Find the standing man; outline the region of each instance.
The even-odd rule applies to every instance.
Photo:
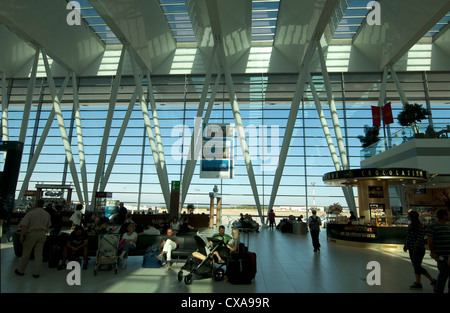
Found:
[[[22,258],[19,266],[15,271],[16,275],[23,276],[29,262],[31,253],[34,247],[34,266],[33,277],[38,279],[42,267],[43,255],[43,249],[46,238],[46,234],[51,224],[51,219],[50,214],[43,210],[44,202],[41,198],[37,202],[37,207],[33,210],[27,213],[22,221],[22,227],[20,235],[20,241],[23,245],[23,249]]]
[[[446,282],[449,280],[448,288],[450,293],[450,282],[449,278],[450,270],[449,260],[450,256],[450,227],[448,224],[449,219],[448,210],[442,209],[437,212],[438,222],[428,227],[427,238],[431,257],[436,260],[439,273],[436,280],[435,292],[440,293],[444,292]]]
[[[122,202],[119,203],[118,213],[116,219],[116,224],[121,225],[124,223],[127,217],[128,211],[126,207],[124,207],[124,203]]]
[[[314,252],[320,252],[320,248],[321,246],[319,240],[319,235],[320,231],[321,221],[320,217],[316,216],[316,212],[314,209],[312,212],[312,216],[309,217],[308,222],[309,227],[312,240],[313,248],[314,248]]]

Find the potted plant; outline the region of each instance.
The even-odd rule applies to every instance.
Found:
[[[338,215],[342,213],[343,208],[342,207],[339,203],[335,203],[331,205],[330,205],[328,209],[329,209],[328,213],[330,214],[334,214]]]
[[[380,140],[379,136],[379,132],[380,128],[379,126],[368,127],[370,126],[366,125],[364,127],[364,136],[361,135],[357,137],[360,141],[362,145],[363,149],[379,141]]]
[[[424,119],[432,113],[430,111],[422,107],[422,105],[416,103],[412,104],[406,103],[403,108],[403,111],[399,113],[397,119],[400,125],[406,127],[411,125],[415,134],[418,134],[419,132],[417,125],[417,123],[422,121]]]

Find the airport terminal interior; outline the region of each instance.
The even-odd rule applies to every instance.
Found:
[[[0,0],[0,101],[2,110],[0,157],[1,196],[5,210],[1,248],[1,293],[434,293],[428,279],[422,276],[423,289],[410,290],[415,278],[408,252],[403,251],[408,211],[417,211],[423,224],[435,223],[438,210],[450,210],[450,4],[449,0],[376,0],[138,0],[18,1]],[[125,270],[94,272],[96,256],[90,256],[88,268],[81,271],[81,285],[68,285],[69,270],[58,271],[44,262],[39,278],[32,278],[32,260],[24,276],[14,275],[22,257],[17,255],[17,230],[24,215],[41,199],[57,208],[63,222],[63,232],[71,232],[71,215],[80,203],[86,216],[101,211],[113,220],[120,202],[124,203],[133,221],[144,226],[173,217],[188,217],[203,236],[212,236],[222,224],[230,235],[242,215],[250,214],[258,231],[242,232],[240,238],[257,257],[257,273],[250,284],[238,284],[210,279],[195,279],[190,285],[176,278],[186,259],[177,260],[171,268],[142,268],[143,255],[130,256]],[[320,252],[314,250],[307,221],[314,211],[321,217]],[[436,261],[426,252],[422,265],[434,277],[438,276]],[[269,213],[276,215],[274,229],[268,226]]]

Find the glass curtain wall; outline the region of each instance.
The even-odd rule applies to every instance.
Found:
[[[270,199],[279,154],[282,145],[297,75],[254,74],[232,76],[249,147],[261,204],[266,212]],[[275,205],[296,207],[313,206],[322,207],[337,202],[347,207],[341,188],[324,185],[322,181],[323,174],[335,170],[318,116],[309,85],[307,83],[298,115]],[[169,181],[181,181],[187,153],[205,77],[189,75],[152,76],[153,85],[167,166]],[[139,103],[135,103],[110,177],[104,191],[113,192],[113,198],[126,202],[128,208],[165,207],[157,174]],[[372,126],[371,105],[378,105],[382,73],[331,73],[330,78],[351,169],[360,167],[361,144],[356,136],[362,135],[364,125]],[[91,195],[106,122],[113,78],[109,77],[79,78],[78,87],[89,196]],[[222,194],[223,207],[238,207],[255,203],[237,135],[235,141],[235,179],[200,179],[198,161],[184,206],[190,203],[205,207],[209,205],[209,193],[216,184]],[[435,125],[450,124],[450,73],[422,72],[397,73],[404,92],[409,102],[431,107],[432,121]],[[67,162],[58,125],[54,120],[27,189],[34,190],[36,183],[74,184]],[[36,82],[18,185],[20,190],[28,166],[52,108],[50,92],[45,78],[38,78]],[[9,97],[8,118],[9,140],[18,140],[23,117],[23,111],[28,85],[28,79],[8,79]],[[108,164],[135,87],[133,78],[124,76],[121,83],[106,150],[105,171]],[[70,81],[62,100],[63,117],[72,145],[72,151],[80,180],[79,154],[76,129],[74,121],[72,85]],[[222,78],[211,114],[210,123],[234,123],[227,86]],[[394,80],[389,76],[386,99],[392,103],[394,123],[380,131],[380,138],[403,129],[395,119],[402,106]],[[322,76],[318,74],[313,76],[336,148],[335,136]],[[54,79],[59,90],[64,78]],[[76,192],[73,201],[78,202]],[[144,80],[145,92],[148,83]]]

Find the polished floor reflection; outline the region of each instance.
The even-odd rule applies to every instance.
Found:
[[[182,260],[170,269],[145,269],[141,267],[143,257],[130,257],[126,269],[120,269],[116,276],[113,271],[101,271],[94,277],[94,268],[95,260],[91,259],[88,269],[81,272],[81,286],[69,286],[66,280],[70,270],[58,271],[54,268],[49,268],[45,262],[40,278],[32,278],[32,260],[29,265],[25,276],[18,276],[13,273],[21,260],[14,255],[12,243],[1,243],[1,293],[8,293],[215,293],[391,293],[432,293],[432,288],[426,278],[422,278],[423,290],[410,290],[409,286],[414,282],[414,273],[407,254],[399,250],[382,250],[345,246],[327,241],[325,231],[321,232],[320,238],[322,246],[320,253],[314,253],[309,235],[284,234],[279,231],[263,228],[260,233],[251,233],[249,237],[249,249],[257,254],[257,276],[251,285],[233,285],[226,281],[216,282],[212,279],[194,280],[191,286],[177,280],[177,273],[183,264]],[[434,278],[437,274],[436,263],[426,254],[423,264]],[[368,263],[375,260],[381,266],[378,278],[373,276],[373,268],[367,268]],[[371,285],[367,283],[367,277],[379,279],[380,285]],[[206,236],[214,230],[204,230]]]

